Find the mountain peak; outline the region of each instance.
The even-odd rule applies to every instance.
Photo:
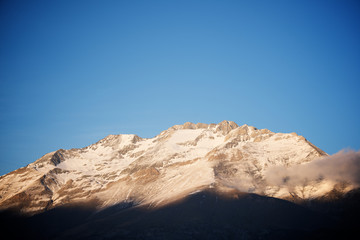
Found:
[[[217,124],[211,123],[212,124],[201,123],[197,123],[187,122],[181,125],[175,125],[168,129],[172,130],[189,129],[212,129],[214,128],[221,131],[225,134],[226,134],[232,130],[239,127],[235,122],[225,120]]]
[[[212,124],[198,123],[196,124],[191,122],[187,122],[181,125],[175,125],[170,128],[170,129],[174,130],[185,129],[205,129],[211,127],[216,126],[216,124]]]
[[[239,127],[235,122],[231,121],[223,120],[225,121],[223,121],[218,124],[217,125],[217,129],[223,132],[223,134],[227,134],[232,130]]]

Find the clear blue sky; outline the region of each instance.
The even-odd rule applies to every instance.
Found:
[[[143,137],[152,137],[171,126],[189,121],[194,122],[215,123],[225,120],[232,120],[240,125],[247,124],[277,132],[297,132],[327,152],[332,154],[344,148],[360,150],[360,2],[344,0],[304,1],[199,1],[12,1],[8,0],[0,2],[0,174],[4,174],[34,161],[46,153],[62,148],[66,149],[83,147],[93,143],[109,134],[133,133]]]

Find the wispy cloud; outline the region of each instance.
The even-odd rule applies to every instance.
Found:
[[[268,184],[279,186],[283,185],[290,186],[302,185],[310,181],[317,181],[324,179],[336,182],[345,182],[357,187],[360,186],[360,151],[356,152],[351,150],[343,150],[333,155],[315,160],[305,164],[297,165],[287,168],[283,166],[275,166],[268,169],[265,174],[265,177]]]

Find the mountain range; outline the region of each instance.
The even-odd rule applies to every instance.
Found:
[[[358,212],[358,165],[360,154],[355,152],[337,154],[330,156],[303,137],[293,133],[275,133],[267,129],[259,129],[246,125],[239,126],[233,121],[223,121],[217,124],[187,123],[171,127],[153,138],[143,138],[132,134],[110,135],[91,145],[80,149],[59,150],[46,154],[31,164],[0,177],[0,201],[1,219],[11,232],[14,225],[26,229],[26,236],[38,239],[198,239],[287,239],[291,234],[296,239],[342,235],[354,229],[350,215]],[[23,234],[13,233],[14,238],[22,238]]]

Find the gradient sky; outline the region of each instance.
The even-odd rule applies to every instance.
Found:
[[[246,124],[276,132],[297,132],[328,153],[333,154],[344,148],[360,150],[360,1],[337,0],[311,1],[199,1],[12,1],[8,0],[0,2],[0,175],[26,165],[47,153],[62,148],[66,149],[84,147],[97,141],[109,134],[133,133],[143,137],[153,137],[173,125],[188,122],[218,123],[223,120],[231,120],[240,125]]]

